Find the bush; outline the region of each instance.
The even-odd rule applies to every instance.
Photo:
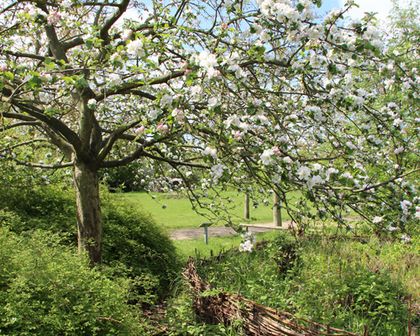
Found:
[[[136,209],[120,202],[112,201],[108,200],[104,205],[103,210],[104,226],[103,249],[103,255],[104,263],[116,267],[121,264],[128,268],[126,274],[134,280],[133,284],[137,289],[136,293],[141,295],[138,299],[143,302],[153,302],[154,293],[161,297],[165,294],[177,275],[181,265],[178,259],[175,248],[170,239],[154,222],[152,218],[142,213]]]
[[[131,191],[140,191],[144,190],[145,180],[151,172],[144,169],[145,165],[141,162],[133,162],[124,166],[105,169],[101,171],[101,179],[108,187],[110,191],[122,190],[126,192]]]
[[[1,267],[0,278],[0,335],[41,335],[45,336],[66,335],[144,335],[144,331],[136,313],[126,303],[128,292],[128,282],[122,279],[112,281],[96,270],[89,268],[87,258],[75,254],[72,248],[61,245],[59,236],[35,231],[30,234],[18,236],[4,228],[0,228],[0,263]]]
[[[132,285],[136,290],[132,292],[132,301],[151,303],[168,291],[171,282],[180,266],[174,246],[167,235],[156,225],[151,217],[142,213],[135,209],[120,202],[113,202],[106,190],[102,190],[103,198],[102,210],[104,223],[103,234],[103,263],[114,268],[111,272],[119,276],[129,276],[132,280]],[[6,226],[13,232],[20,233],[37,229],[47,230],[61,235],[68,244],[75,246],[77,241],[77,234],[74,195],[72,189],[58,184],[38,186],[31,183],[26,183],[24,188],[5,184],[5,180],[0,178],[0,226]],[[19,182],[24,182],[24,176],[20,176]]]
[[[414,241],[412,245],[393,242],[384,243],[374,239],[362,242],[354,241],[345,236],[341,241],[315,235],[296,241],[282,233],[279,238],[268,244],[266,248],[249,253],[234,254],[198,269],[201,275],[216,288],[222,288],[233,293],[238,293],[259,303],[281,310],[285,310],[304,318],[332,326],[362,333],[365,325],[369,327],[369,335],[381,335],[398,336],[407,335],[408,309],[405,299],[410,291],[416,296],[416,281],[419,268],[418,258],[414,257],[418,242]]]

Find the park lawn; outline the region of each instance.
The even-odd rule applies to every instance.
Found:
[[[218,254],[231,249],[238,249],[240,244],[242,240],[242,236],[239,234],[223,237],[210,237],[209,240],[208,245],[205,244],[204,239],[182,240],[177,240],[173,241],[179,255],[184,263],[190,256],[198,259],[218,255]],[[273,239],[278,235],[278,231],[271,231],[269,232],[255,233],[256,241],[258,242],[264,240],[269,240]]]
[[[198,214],[193,210],[189,199],[178,194],[159,193],[155,192],[151,193],[141,192],[131,192],[129,193],[119,193],[113,194],[117,199],[122,200],[128,203],[142,211],[151,215],[159,226],[169,230],[184,228],[198,228],[203,222],[207,222],[206,218]],[[224,191],[223,195],[232,199],[232,210],[233,220],[235,224],[243,223],[247,222],[252,223],[270,223],[273,219],[271,204],[266,206],[261,204],[256,208],[252,208],[252,201],[250,208],[251,220],[247,221],[243,218],[244,204],[244,194],[240,194],[234,191]],[[289,220],[289,217],[285,211],[281,211],[283,220]],[[224,226],[224,223],[215,223],[214,225]],[[266,196],[271,200],[271,195]]]

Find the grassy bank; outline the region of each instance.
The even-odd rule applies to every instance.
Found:
[[[232,293],[238,293],[259,303],[281,310],[285,310],[304,318],[362,334],[365,325],[369,330],[369,335],[378,335],[401,336],[406,335],[409,318],[413,326],[420,324],[414,313],[409,311],[410,301],[413,305],[420,300],[419,285],[420,264],[418,252],[419,244],[418,239],[411,244],[404,244],[400,242],[382,242],[375,239],[356,240],[344,235],[340,237],[314,234],[297,241],[286,233],[282,233],[265,248],[251,253],[238,253],[211,264],[199,270],[203,278],[210,282],[216,288],[221,288]]]

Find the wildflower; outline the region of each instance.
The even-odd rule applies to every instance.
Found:
[[[240,244],[239,247],[239,251],[244,252],[252,252],[253,248],[253,245],[251,241],[250,240],[246,240],[246,241]]]
[[[409,235],[405,234],[404,233],[401,237],[401,241],[404,243],[409,243],[411,241],[411,237]]]

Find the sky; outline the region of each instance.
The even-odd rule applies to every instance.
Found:
[[[377,12],[377,17],[381,22],[382,24],[386,24],[386,19],[392,8],[392,0],[356,0],[360,8],[353,8],[349,13],[350,16],[354,18],[362,18],[365,12]],[[335,9],[344,7],[346,0],[324,0],[322,8],[321,8],[324,12],[330,9]],[[401,5],[407,4],[408,0],[396,0]]]

